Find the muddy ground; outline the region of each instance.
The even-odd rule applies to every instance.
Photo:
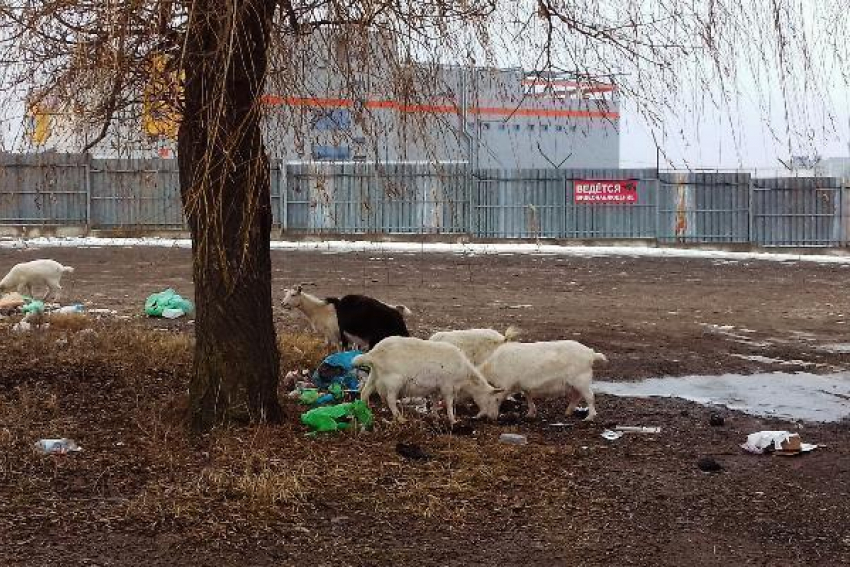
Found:
[[[589,426],[571,419],[565,429],[548,425],[563,420],[561,403],[546,404],[540,420],[507,425],[475,424],[473,434],[450,434],[439,425],[417,420],[403,426],[379,424],[373,433],[316,440],[304,438],[296,407],[287,404],[287,423],[281,426],[236,428],[189,440],[183,425],[191,324],[143,320],[137,316],[146,295],[170,286],[191,297],[190,252],[178,249],[107,248],[1,251],[0,272],[25,259],[50,256],[77,269],[64,283],[65,299],[115,309],[129,320],[86,322],[26,340],[0,328],[0,565],[519,565],[850,565],[850,435],[847,424],[797,424],[721,410],[727,424],[711,428],[708,408],[676,400],[636,400],[599,396],[600,421]],[[318,295],[365,293],[412,308],[411,331],[423,337],[440,328],[520,326],[526,340],[576,338],[607,354],[611,362],[597,376],[615,380],[769,370],[824,372],[850,367],[850,355],[834,345],[847,343],[848,267],[789,262],[486,255],[274,253],[276,299],[288,284],[304,283]],[[806,440],[823,446],[809,455],[791,458],[750,456],[737,447],[752,430],[797,429]],[[74,436],[85,452],[60,458],[34,456],[29,446],[38,436]],[[661,435],[632,434],[610,443],[599,436],[605,425],[661,425]],[[398,441],[418,443],[432,459],[410,462],[394,451]],[[303,330],[303,322],[277,308],[276,317],[283,335]],[[500,445],[497,435],[506,431],[528,434],[528,446]],[[696,468],[698,458],[715,457],[724,471],[707,475]]]

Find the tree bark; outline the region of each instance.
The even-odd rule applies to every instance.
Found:
[[[191,232],[196,305],[196,343],[193,374],[190,386],[190,418],[193,429],[201,432],[221,423],[251,421],[278,421],[282,414],[277,397],[279,358],[272,313],[270,241],[271,219],[269,164],[262,138],[260,98],[264,88],[270,27],[275,7],[274,0],[198,0],[192,2],[184,55],[184,110],[178,137],[178,156],[182,202]]]

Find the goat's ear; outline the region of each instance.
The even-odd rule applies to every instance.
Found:
[[[297,284],[294,289],[296,294],[300,294],[302,291],[302,286],[301,284]]]

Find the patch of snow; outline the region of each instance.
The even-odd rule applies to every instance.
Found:
[[[471,255],[486,255],[539,254],[582,257],[632,257],[685,258],[721,260],[759,260],[783,262],[803,262],[850,265],[850,255],[773,253],[768,251],[750,252],[741,252],[654,247],[637,244],[633,246],[587,246],[525,243],[443,243],[363,241],[271,241],[272,250],[303,250],[323,252],[331,254],[352,252],[441,253]],[[15,249],[42,247],[150,247],[191,248],[190,239],[180,239],[148,237],[142,238],[60,237],[40,237],[29,239],[10,239],[0,240],[0,248]]]

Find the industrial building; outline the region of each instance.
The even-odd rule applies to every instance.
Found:
[[[468,162],[477,168],[616,168],[619,164],[619,113],[616,86],[599,80],[581,80],[561,75],[527,73],[522,70],[468,65],[425,64],[400,57],[398,46],[371,32],[364,38],[337,33],[316,33],[283,46],[284,57],[273,57],[264,100],[266,144],[271,158],[292,161]],[[109,136],[91,150],[95,157],[173,157],[176,144],[169,136],[155,133],[143,126],[142,111],[116,119]],[[67,116],[53,114],[50,132],[28,137],[26,150],[78,151],[94,133],[71,123]],[[274,65],[274,61],[286,61],[285,65]]]

